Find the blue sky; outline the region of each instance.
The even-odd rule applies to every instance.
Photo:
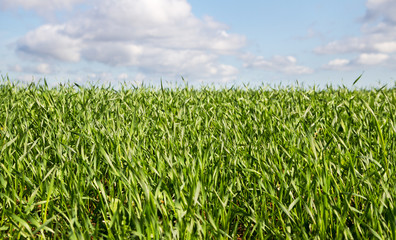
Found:
[[[190,85],[214,84],[226,86],[248,84],[252,86],[264,84],[272,85],[302,83],[306,85],[350,85],[363,72],[359,86],[365,87],[396,84],[396,0],[303,1],[249,1],[221,0],[213,1],[189,0],[0,0],[0,74],[22,82],[38,81],[45,77],[49,83],[55,85],[61,82],[93,83],[116,85],[121,82],[154,85],[161,81],[180,84],[182,75]]]

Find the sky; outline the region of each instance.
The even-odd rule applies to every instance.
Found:
[[[70,0],[0,0],[0,74],[23,83],[38,82],[44,78],[52,85],[68,82],[81,84],[92,83],[102,85],[110,84],[157,85],[162,81],[168,84],[176,84],[230,86],[290,85],[319,86],[351,86],[355,79],[362,74],[362,79],[356,84],[361,87],[394,86],[396,82],[396,7],[395,0],[338,0],[272,1],[252,0],[248,1],[226,0]]]

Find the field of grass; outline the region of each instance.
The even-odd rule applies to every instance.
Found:
[[[34,238],[41,239],[244,239],[396,239],[396,88],[361,90],[335,89],[331,87],[321,90],[286,87],[277,89],[262,88],[252,89],[233,88],[229,89],[192,88],[156,89],[147,87],[115,89],[102,87],[82,87],[67,85],[51,88],[41,85],[19,86],[6,82],[0,85],[0,239]]]

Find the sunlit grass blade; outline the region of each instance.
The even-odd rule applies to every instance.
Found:
[[[377,89],[317,88],[287,87],[271,88],[263,86],[255,89],[234,87],[219,89],[204,87],[197,89],[191,87],[171,88],[161,83],[160,87],[124,87],[117,89],[95,86],[67,85],[51,88],[45,83],[22,86],[6,82],[0,86],[0,191],[0,236],[7,239],[131,239],[351,239],[394,239],[396,232],[395,198],[396,194],[395,154],[396,144],[396,89],[384,87]],[[352,85],[361,80],[361,74]]]

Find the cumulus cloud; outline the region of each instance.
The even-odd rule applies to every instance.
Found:
[[[396,23],[396,14],[395,16],[396,8],[396,4],[394,0],[368,0],[366,4],[367,10],[365,17],[366,20],[374,20],[380,18],[382,18],[383,21],[391,23]]]
[[[266,59],[262,56],[255,56],[251,54],[247,54],[241,58],[245,61],[244,66],[246,68],[261,69],[271,71],[279,72],[293,75],[298,74],[296,75],[303,74],[308,74],[313,73],[313,69],[301,65],[297,65],[297,61],[295,57],[291,56],[274,56],[270,59]]]
[[[370,53],[372,54],[366,53],[362,53],[364,54],[360,54],[357,60],[357,62],[363,65],[376,65],[382,63],[388,59],[389,59],[389,56],[385,54],[379,53]]]
[[[348,38],[331,42],[324,46],[318,47],[314,51],[319,54],[332,54],[355,53],[369,52],[376,53],[396,53],[396,26],[388,26],[384,29],[379,31],[373,31],[373,29],[369,29],[372,31],[363,31],[363,37],[356,37]]]
[[[341,40],[333,41],[324,46],[319,47],[314,50],[315,53],[320,54],[334,54],[345,53],[358,52],[366,50],[366,49],[371,47],[370,43],[369,45],[367,39],[364,40],[360,38],[354,37],[355,38],[350,38]]]
[[[28,72],[36,74],[49,74],[53,72],[53,68],[50,64],[46,63],[38,63],[38,64],[23,66],[22,66],[18,64],[11,66],[8,69],[11,71],[22,73],[23,72]]]
[[[347,59],[342,59],[338,58],[333,60],[332,60],[327,63],[327,64],[323,66],[324,69],[333,70],[343,70],[347,68],[350,65],[351,61]]]
[[[361,29],[361,36],[345,38],[340,40],[333,41],[323,46],[318,47],[313,51],[319,54],[344,54],[348,53],[357,54],[355,58],[342,66],[337,66],[335,62],[329,62],[325,67],[330,68],[357,65],[379,65],[387,63],[388,61],[396,56],[396,13],[396,1],[390,0],[368,0],[366,3],[367,10],[365,15],[363,18],[363,23]]]
[[[200,75],[202,77],[219,76],[228,77],[238,72],[235,67],[218,63],[219,56],[235,54],[245,43],[245,36],[229,33],[226,25],[220,23],[209,17],[199,19],[192,14],[191,7],[186,0],[98,0],[95,5],[84,13],[62,24],[46,24],[28,33],[17,42],[17,51],[22,54],[33,56],[40,59],[54,59],[62,61],[75,62],[83,60],[103,63],[112,66],[123,66],[134,67],[143,72],[156,72],[174,74]]]
[[[355,66],[368,66],[377,65],[386,62],[390,57],[389,55],[380,53],[363,53],[361,54],[360,54],[355,58],[351,60],[345,59],[335,59],[330,61],[322,67],[323,69],[332,70],[347,70],[351,69]]]
[[[6,8],[23,8],[25,9],[34,10],[38,12],[43,13],[46,11],[51,11],[59,9],[69,9],[76,4],[83,2],[87,0],[66,0],[68,1],[62,0],[0,0],[0,5],[3,9]]]
[[[40,63],[42,64],[37,65],[36,70],[37,73],[43,74],[47,74],[51,73],[51,69],[50,65],[45,63]]]
[[[329,62],[329,66],[340,67],[344,66],[350,63],[350,61],[346,59],[335,59]]]
[[[63,33],[65,30],[65,25],[51,25],[47,24],[40,27],[39,28],[29,32],[17,42],[18,48],[18,52],[21,53],[35,56],[41,59],[57,59],[65,61],[75,62],[80,60],[80,52],[82,48],[82,39],[74,38]]]
[[[396,52],[396,40],[394,41],[381,42],[374,44],[374,49],[375,49],[379,52],[387,53],[391,53]]]

